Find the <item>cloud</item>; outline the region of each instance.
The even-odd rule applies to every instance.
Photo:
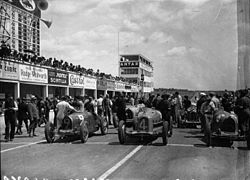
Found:
[[[124,19],[123,23],[125,27],[126,28],[133,31],[137,31],[140,30],[140,26],[134,22],[130,21],[132,20]]]
[[[174,47],[171,49],[167,51],[167,55],[170,56],[181,56],[185,54],[187,50],[186,47],[182,46],[178,46],[180,47]]]
[[[172,0],[175,1],[180,2],[186,4],[184,5],[195,7],[200,6],[209,1],[211,0]]]
[[[161,44],[161,43],[174,42],[174,40],[172,36],[167,36],[164,32],[160,31],[156,31],[154,32],[153,32],[149,38],[149,39],[157,42]]]

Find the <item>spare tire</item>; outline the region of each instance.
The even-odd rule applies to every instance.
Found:
[[[80,131],[80,139],[82,143],[86,143],[88,139],[89,133],[86,122],[84,122],[81,124]]]
[[[124,144],[126,140],[126,130],[125,123],[123,120],[119,122],[118,131],[118,136],[120,144]]]
[[[53,123],[51,122],[47,122],[45,126],[45,137],[48,143],[53,143],[55,140],[55,128]]]
[[[100,116],[100,127],[101,133],[102,135],[106,135],[108,132],[108,125],[109,127],[108,121],[106,117],[102,116],[101,118]]]

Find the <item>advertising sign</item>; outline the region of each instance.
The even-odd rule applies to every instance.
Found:
[[[139,62],[137,61],[127,61],[123,62],[120,62],[120,67],[139,67]]]
[[[48,73],[47,69],[42,68],[29,65],[25,65],[19,64],[19,80],[22,81],[26,81],[40,83],[48,83]]]
[[[118,82],[116,82],[115,85],[115,90],[118,91],[125,91],[125,84]]]
[[[93,78],[85,77],[84,80],[84,88],[87,89],[96,89],[97,80]]]
[[[53,84],[64,85],[68,85],[68,74],[67,72],[52,70],[48,70],[48,83]]]
[[[19,72],[18,64],[13,62],[7,61],[0,61],[0,78],[8,79],[17,80],[18,80],[18,70]]]
[[[97,89],[102,90],[107,90],[107,81],[103,80],[97,80]]]
[[[70,72],[69,77],[69,86],[78,87],[82,87],[83,89],[84,85],[84,76],[82,76],[75,74],[71,74]]]
[[[110,90],[115,90],[115,82],[113,81],[107,81],[107,89]]]

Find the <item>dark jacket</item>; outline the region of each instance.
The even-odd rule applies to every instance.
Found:
[[[18,119],[22,120],[27,119],[28,119],[28,104],[24,102],[21,102],[18,106]]]

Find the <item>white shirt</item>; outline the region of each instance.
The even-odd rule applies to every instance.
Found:
[[[69,103],[65,101],[63,101],[59,102],[56,106],[56,107],[58,110],[57,114],[57,118],[61,120],[65,117],[65,114],[66,116],[69,110],[74,110],[74,106],[73,108]]]

